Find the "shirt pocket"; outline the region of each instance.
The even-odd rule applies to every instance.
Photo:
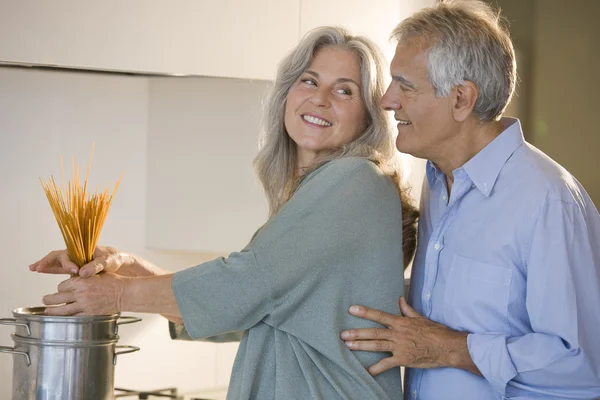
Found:
[[[510,288],[513,277],[513,270],[507,267],[490,264],[471,259],[455,254],[453,258],[448,276],[444,294],[444,316],[446,324],[455,329],[471,332],[510,332],[508,317],[508,311]]]

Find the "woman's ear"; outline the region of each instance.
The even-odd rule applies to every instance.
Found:
[[[477,99],[479,90],[476,84],[466,80],[462,85],[458,85],[453,88],[453,95],[454,101],[452,110],[454,118],[457,122],[463,122],[471,115]]]

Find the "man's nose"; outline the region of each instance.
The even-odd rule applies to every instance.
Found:
[[[386,111],[392,111],[400,109],[402,107],[399,100],[397,96],[395,96],[394,92],[391,87],[388,87],[382,98],[381,105]]]

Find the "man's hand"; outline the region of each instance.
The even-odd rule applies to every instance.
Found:
[[[467,333],[454,331],[446,326],[432,321],[422,316],[409,306],[402,296],[399,301],[399,306],[403,316],[396,316],[380,311],[360,306],[354,306],[350,307],[350,314],[376,322],[388,328],[372,328],[348,330],[341,333],[341,337],[349,348],[353,350],[384,352],[391,352],[392,356],[382,360],[369,368],[369,373],[374,376],[389,369],[400,366],[415,368],[425,368],[448,367],[460,368],[481,376],[470,356],[467,345]]]

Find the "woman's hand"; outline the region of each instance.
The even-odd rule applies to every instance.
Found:
[[[46,315],[106,315],[124,311],[163,314],[175,317],[181,316],[172,286],[172,274],[167,274],[144,277],[126,277],[111,273],[104,272],[87,278],[75,277],[67,280],[59,284],[57,293],[44,296],[43,303],[49,306],[46,310]]]
[[[123,252],[111,247],[97,246],[94,253],[93,260],[89,263],[80,268],[70,260],[69,256],[66,250],[54,251],[35,263],[29,266],[30,270],[42,273],[63,274],[76,274],[83,278],[91,277],[102,272],[107,272],[117,274],[121,276],[145,276],[160,275],[168,272],[160,269],[148,262],[132,254]]]
[[[62,250],[58,251],[53,251],[40,260],[34,263],[29,266],[30,271],[54,274],[78,274],[79,270],[78,266],[72,262],[66,250]]]
[[[53,251],[40,260],[30,265],[29,269],[34,272],[57,274],[77,274],[82,277],[88,277],[103,271],[115,273],[124,265],[130,265],[134,263],[134,257],[126,253],[121,252],[111,247],[98,246],[95,250],[93,260],[80,269],[76,264],[72,262],[66,250]]]
[[[59,284],[58,289],[58,293],[47,295],[42,300],[45,305],[51,306],[60,305],[56,307],[49,307],[45,310],[47,315],[107,315],[121,312],[123,308],[122,304],[125,287],[125,281],[132,278],[125,278],[112,273],[101,273],[86,279],[79,277],[74,277]]]

